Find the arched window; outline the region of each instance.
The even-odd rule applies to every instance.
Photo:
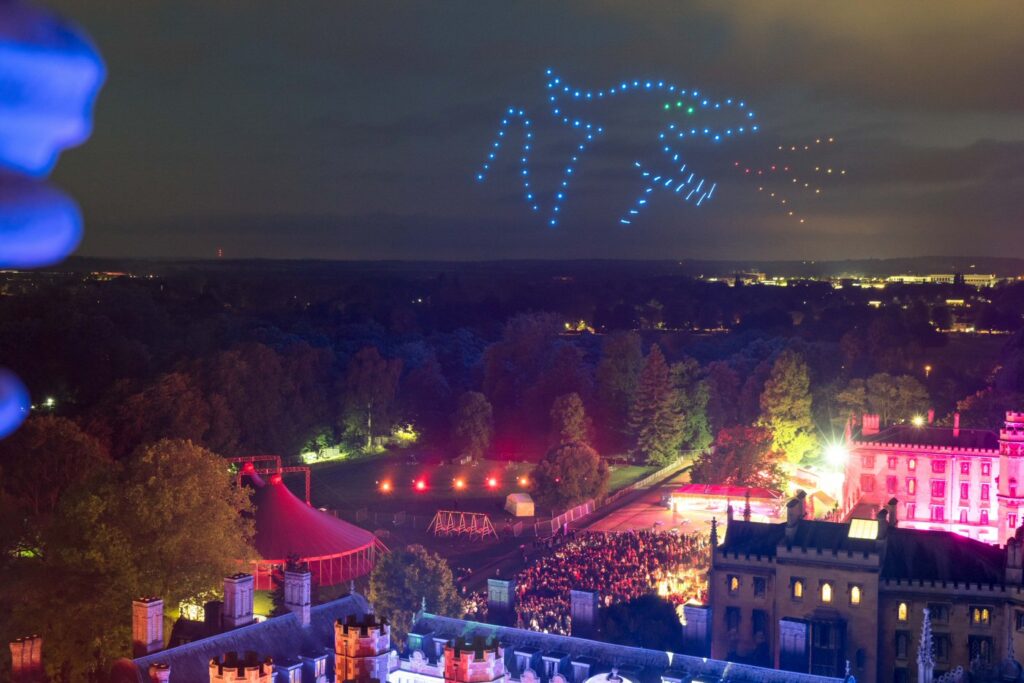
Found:
[[[795,599],[802,599],[803,595],[803,581],[800,579],[794,579],[792,586],[792,597]]]
[[[908,619],[908,607],[905,602],[901,602],[898,606],[898,612],[897,617],[899,622],[906,622]]]
[[[740,583],[738,576],[729,576],[729,593],[734,594],[738,592]]]
[[[831,582],[823,582],[821,586],[821,601],[824,603],[831,603],[833,590]]]
[[[852,585],[850,592],[850,601],[851,605],[859,605],[861,601],[861,590],[860,586]]]

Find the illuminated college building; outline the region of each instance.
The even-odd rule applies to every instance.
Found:
[[[930,683],[943,673],[945,681],[1024,681],[1015,653],[1024,651],[1024,528],[1002,548],[948,532],[903,528],[895,519],[896,500],[872,519],[854,519],[843,523],[806,519],[803,494],[787,503],[787,520],[778,524],[729,519],[723,543],[714,549],[709,582],[712,657],[797,672],[838,677],[849,671],[858,681],[870,683]]]
[[[949,531],[985,542],[1004,545],[1023,521],[1021,508],[1024,504],[1024,413],[1007,412],[1004,427],[997,431],[960,428],[957,415],[953,427],[899,425],[880,430],[877,416],[864,415],[861,433],[849,442],[850,459],[847,466],[844,498],[880,507],[895,496],[901,503],[899,514],[903,527]]]

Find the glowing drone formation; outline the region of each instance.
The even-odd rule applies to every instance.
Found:
[[[768,164],[760,165],[734,161],[733,167],[745,176],[757,181],[757,190],[782,209],[786,214],[801,223],[805,223],[805,218],[799,215],[798,205],[807,200],[820,198],[828,182],[846,175],[847,170],[813,160],[820,157],[822,152],[835,143],[834,136],[818,137],[812,142],[797,144],[779,145],[774,154],[777,158]]]
[[[752,122],[756,115],[743,102],[731,99],[716,101],[702,95],[699,90],[683,88],[661,80],[625,80],[601,90],[590,90],[574,87],[547,69],[547,88],[551,116],[578,136],[575,148],[563,170],[561,181],[554,190],[545,209],[549,226],[556,225],[572,179],[580,164],[580,159],[594,141],[605,132],[604,126],[592,120],[569,115],[565,110],[566,102],[585,104],[633,95],[658,98],[660,109],[669,114],[669,121],[658,133],[658,143],[668,163],[645,164],[638,160],[633,165],[646,185],[640,195],[620,219],[620,223],[628,225],[647,205],[654,189],[661,189],[698,206],[714,197],[716,185],[689,168],[677,146],[688,140],[701,138],[717,143],[759,131],[759,126]],[[478,181],[485,181],[513,125],[518,125],[522,133],[519,161],[524,199],[532,211],[540,213],[545,205],[531,181],[529,160],[534,138],[531,119],[523,108],[509,107],[502,118],[496,136],[476,177]],[[725,117],[731,114],[736,119],[726,127],[695,125],[693,118],[700,111]]]

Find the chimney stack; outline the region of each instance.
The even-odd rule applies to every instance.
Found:
[[[897,515],[898,501],[894,496],[888,502],[886,506],[887,513],[887,523],[890,528],[898,528],[898,519]]]
[[[1020,586],[1024,579],[1024,564],[1022,556],[1024,552],[1020,539],[1015,536],[1008,539],[1006,545],[1006,558],[1005,579],[1007,584]]]
[[[311,571],[304,565],[299,568],[284,570],[284,597],[285,607],[295,615],[302,626],[307,626],[310,622],[311,596]]]
[[[155,597],[144,597],[132,601],[132,631],[133,651],[136,657],[142,656],[156,652],[164,648],[163,620],[163,600]]]
[[[958,437],[960,432],[960,416],[959,412],[954,413],[953,433],[953,437]]]
[[[876,519],[878,528],[876,540],[880,541],[884,541],[887,535],[889,525],[888,514],[888,508],[881,508],[876,515]]]
[[[880,429],[880,424],[879,415],[875,414],[869,414],[865,413],[862,417],[862,435],[867,436],[878,434]]]
[[[787,541],[792,542],[795,538],[799,523],[805,516],[806,512],[805,504],[806,492],[800,489],[794,498],[789,501],[786,506],[786,523],[785,534]]]
[[[9,644],[12,658],[11,679],[14,683],[38,683],[44,680],[44,670],[41,657],[42,639],[40,635],[32,635],[14,640]]]
[[[152,683],[169,683],[170,679],[170,665],[163,663],[150,664],[148,671],[149,681]]]
[[[243,573],[238,573],[224,578],[224,602],[222,614],[223,625],[224,629],[231,629],[251,624],[254,620],[253,616],[254,608],[254,579],[251,574]]]

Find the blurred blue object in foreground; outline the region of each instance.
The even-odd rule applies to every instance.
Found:
[[[93,105],[106,73],[100,55],[83,33],[54,15],[19,0],[0,0],[0,268],[26,268],[51,265],[62,260],[76,248],[82,236],[82,216],[74,200],[37,179],[47,176],[54,167],[62,150],[82,143],[90,136]],[[29,394],[24,384],[11,372],[0,368],[0,439],[18,428],[31,408]]]
[[[71,198],[48,184],[16,177],[5,177],[0,172],[0,268],[27,268],[51,265],[64,259],[77,247],[82,235],[82,217],[77,205]]]
[[[54,15],[28,4],[12,0],[0,0],[0,165],[34,177],[43,177],[52,170],[62,150],[83,143],[90,136],[93,104],[104,78],[105,70],[99,54],[82,33]]]
[[[0,368],[0,438],[4,438],[16,430],[28,415],[31,406],[28,391],[19,378],[10,371]]]

